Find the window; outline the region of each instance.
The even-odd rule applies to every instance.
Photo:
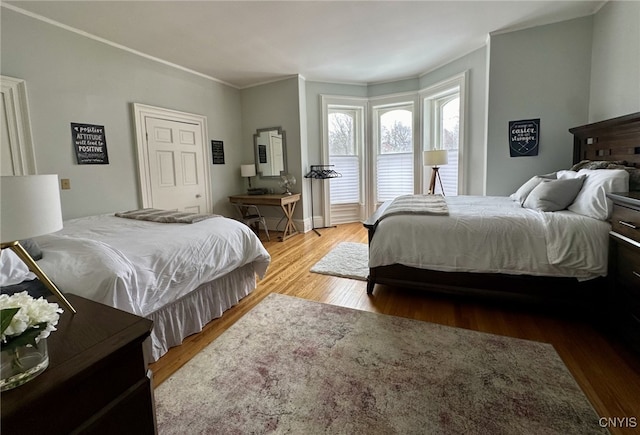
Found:
[[[361,203],[360,166],[358,148],[356,144],[356,127],[357,111],[353,109],[334,109],[329,106],[328,115],[328,133],[329,155],[329,164],[334,165],[333,169],[340,173],[343,177],[330,180],[330,204]]]
[[[463,186],[464,114],[466,73],[462,73],[421,91],[369,98],[347,97],[322,95],[322,143],[321,164],[331,164],[343,177],[329,180],[323,184],[321,204],[324,225],[336,224],[361,220],[368,216],[382,203],[401,195],[426,192],[432,170],[423,166],[421,150],[444,149],[448,151],[448,164],[441,166],[439,171],[443,184],[444,193],[449,196],[457,195]],[[437,183],[436,194],[441,188]]]
[[[452,79],[420,92],[423,99],[423,138],[425,150],[439,149],[448,151],[448,164],[440,166],[439,172],[445,195],[458,195],[462,176],[460,170],[462,149],[463,125],[463,99],[465,75],[463,74]],[[429,180],[429,168],[425,168],[425,180]],[[436,193],[440,193],[440,185],[436,183]]]
[[[442,186],[445,194],[452,195],[458,195],[459,126],[459,113],[460,101],[459,92],[456,91],[451,95],[435,100],[436,109],[435,113],[436,131],[439,139],[434,144],[437,149],[444,149],[448,151],[448,164],[440,167],[439,174],[442,181]]]
[[[401,195],[414,193],[414,137],[413,120],[414,114],[413,103],[402,103],[397,105],[374,107],[374,121],[376,125],[375,138],[376,152],[375,169],[376,179],[375,192],[375,203],[381,203]]]
[[[334,165],[333,169],[342,175],[338,178],[334,178],[322,183],[323,191],[322,206],[315,210],[322,209],[322,226],[336,224],[359,221],[364,218],[365,177],[364,160],[365,152],[364,148],[366,100],[361,99],[326,96],[322,96],[323,117],[322,164]]]

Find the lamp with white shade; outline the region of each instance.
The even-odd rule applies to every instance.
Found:
[[[256,168],[254,164],[245,164],[241,165],[241,176],[244,177],[248,178],[249,188],[250,190],[251,188],[251,177],[256,176]]]
[[[63,228],[63,224],[57,175],[29,175],[25,176],[0,176],[1,207],[0,212],[0,249],[11,249],[55,296],[73,313],[77,312],[67,299],[55,285],[46,275],[20,243],[23,240],[57,231]]]
[[[431,150],[423,152],[423,162],[424,166],[432,166],[432,172],[428,192],[430,195],[435,193],[436,178],[438,180],[441,188],[442,193],[444,196],[444,191],[441,178],[439,174],[439,165],[444,165],[448,163],[448,150]]]

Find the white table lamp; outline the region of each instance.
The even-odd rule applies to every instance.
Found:
[[[11,249],[29,268],[40,280],[73,314],[77,312],[56,286],[46,275],[29,254],[18,241],[54,232],[63,228],[63,224],[57,175],[28,175],[26,176],[0,176],[1,207],[0,212],[0,249]]]
[[[256,176],[256,169],[254,164],[244,164],[242,165],[241,166],[241,176],[243,177],[247,177],[248,179],[249,185],[249,189],[251,189],[251,177]]]
[[[444,192],[442,182],[439,173],[439,165],[443,165],[448,163],[448,150],[431,150],[423,152],[423,162],[424,166],[432,166],[432,172],[429,187],[428,194],[434,194],[436,182],[436,177],[438,180],[443,194],[444,196]]]

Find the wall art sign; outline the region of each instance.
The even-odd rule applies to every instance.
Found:
[[[225,162],[224,154],[223,141],[215,140],[211,140],[212,154],[212,164],[224,164]]]
[[[509,121],[509,142],[510,156],[512,157],[527,156],[538,156],[540,127],[540,119],[528,119],[530,120]]]
[[[104,126],[99,125],[75,123],[71,123],[72,141],[75,149],[77,164],[109,164],[107,149],[105,130]]]

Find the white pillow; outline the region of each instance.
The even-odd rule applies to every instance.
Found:
[[[537,175],[531,178],[526,182],[514,193],[510,195],[510,198],[518,202],[523,205],[525,201],[528,196],[533,190],[535,188],[546,179],[555,179],[556,177],[555,173],[553,174],[541,175]]]
[[[581,188],[586,177],[587,176],[583,175],[577,178],[570,178],[553,180],[545,179],[533,189],[524,202],[523,207],[548,212],[552,212],[566,209],[574,200]]]
[[[10,249],[3,249],[0,254],[0,287],[8,286],[18,284],[26,280],[34,280],[36,275],[30,272],[26,264]]]
[[[577,171],[569,170],[561,170],[556,173],[558,179],[570,179],[577,178],[579,175]]]
[[[612,192],[627,192],[629,189],[629,175],[627,171],[623,169],[616,169],[598,170],[582,169],[576,173],[576,177],[582,175],[587,176],[580,191],[573,202],[568,208],[569,210],[579,214],[601,220],[605,220],[609,219],[612,211],[613,205],[611,200],[607,198],[606,194]]]

